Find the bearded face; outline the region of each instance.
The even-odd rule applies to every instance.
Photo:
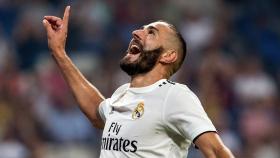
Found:
[[[149,50],[145,50],[144,47],[139,40],[133,39],[130,43],[127,52],[126,56],[122,59],[121,58],[120,65],[121,69],[127,73],[128,75],[133,76],[140,74],[144,74],[152,70],[159,58],[163,50],[162,46],[155,49]]]

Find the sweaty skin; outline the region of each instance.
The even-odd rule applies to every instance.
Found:
[[[103,96],[81,73],[76,67],[68,56],[65,50],[65,46],[67,35],[70,10],[70,6],[67,6],[62,19],[54,16],[45,16],[43,20],[43,24],[47,32],[48,41],[48,45],[53,57],[72,91],[78,103],[80,108],[96,128],[104,128],[104,123],[99,114],[98,108],[100,103],[104,100]],[[131,87],[141,87],[150,85],[163,78],[170,78],[167,71],[170,65],[177,60],[178,56],[176,48],[168,41],[172,36],[172,31],[165,22],[155,22],[132,32],[133,38],[137,38],[144,45],[144,49],[153,49],[161,46],[165,49],[153,69],[147,73],[131,76]],[[206,158],[235,158],[230,151],[223,143],[217,133],[211,132],[206,132],[198,137],[194,142]],[[132,54],[127,54],[131,56],[131,60],[136,60],[137,56],[133,56]],[[154,28],[152,33],[151,31],[153,26]]]

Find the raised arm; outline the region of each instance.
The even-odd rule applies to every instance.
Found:
[[[63,19],[53,16],[45,16],[43,20],[43,24],[47,32],[48,41],[48,45],[56,62],[62,73],[64,77],[71,89],[78,103],[80,108],[83,112],[89,119],[94,126],[98,128],[103,128],[104,124],[99,114],[98,108],[100,103],[105,99],[98,90],[86,79],[76,67],[71,60],[67,55],[65,49],[65,45],[67,36],[69,15],[70,13],[70,6],[66,6],[64,14]]]

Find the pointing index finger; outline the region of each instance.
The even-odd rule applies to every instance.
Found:
[[[63,19],[64,24],[65,24],[67,27],[69,18],[70,10],[70,6],[67,6],[65,9]]]

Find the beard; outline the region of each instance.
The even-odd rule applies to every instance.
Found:
[[[152,70],[156,64],[163,50],[163,48],[161,47],[155,49],[147,51],[143,50],[139,56],[135,61],[131,62],[130,63],[129,58],[123,57],[125,58],[121,59],[120,64],[121,69],[125,72],[130,76],[134,76],[140,74],[144,74]]]

